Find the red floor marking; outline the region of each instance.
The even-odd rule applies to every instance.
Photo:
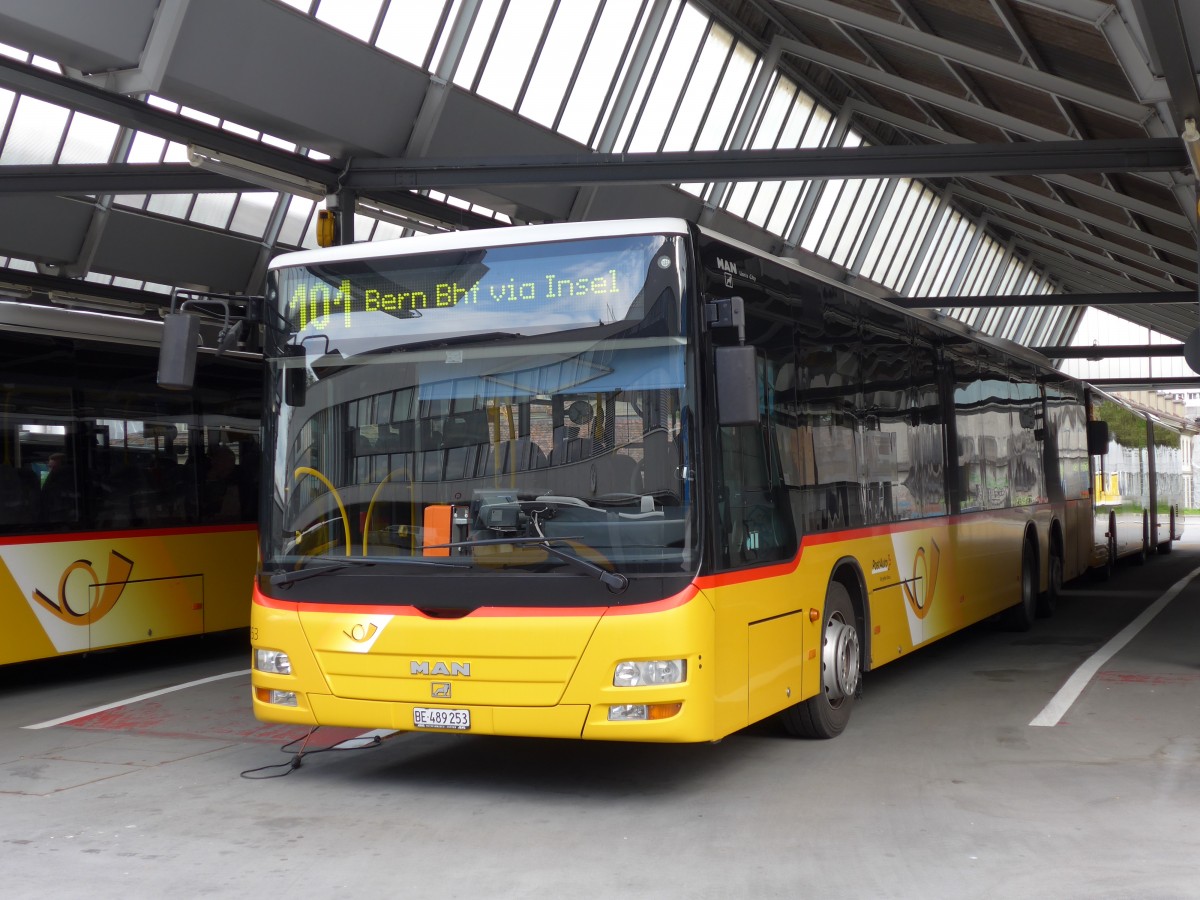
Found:
[[[216,741],[249,742],[281,745],[304,738],[310,728],[302,726],[260,722],[253,717],[244,690],[237,690],[214,708],[193,708],[173,697],[170,701],[148,700],[84,716],[67,722],[62,726],[84,730],[113,732]],[[330,746],[360,735],[369,729],[322,727],[308,739],[307,749],[315,749]]]
[[[1102,671],[1096,675],[1098,681],[1113,683],[1143,684],[1160,685],[1177,685],[1188,684],[1200,681],[1200,674],[1166,674]]]

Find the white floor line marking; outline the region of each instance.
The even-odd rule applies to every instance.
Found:
[[[204,678],[136,696],[123,700],[75,713],[48,721],[22,727],[29,730],[43,729],[59,725],[77,719],[181,690],[225,679],[250,675],[251,669],[245,669]]]
[[[331,748],[336,750],[355,749],[373,745],[378,740],[380,742],[391,735],[396,734],[397,730],[385,729],[376,729],[351,738],[346,739],[336,744]]]
[[[1102,666],[1119,651],[1168,605],[1200,572],[1199,567],[1173,585],[1157,600],[1091,656],[1088,660],[1077,669],[1041,712],[1030,722],[1029,726],[1054,726],[1058,724]]]

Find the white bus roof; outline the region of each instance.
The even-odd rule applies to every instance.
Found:
[[[386,241],[368,242],[282,254],[271,261],[269,269],[452,250],[483,248],[594,238],[647,234],[686,234],[690,225],[683,219],[662,217],[637,219],[538,224],[426,234]]]

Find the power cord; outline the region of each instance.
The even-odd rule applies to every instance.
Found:
[[[320,726],[314,726],[303,736],[282,745],[279,750],[290,755],[289,761],[241,771],[240,777],[253,780],[282,777],[301,767],[305,756],[333,751],[362,750],[375,748],[382,744],[381,735],[372,735],[368,738],[357,739],[353,738],[328,747],[306,750],[307,744],[314,734],[319,730]],[[361,740],[367,741],[353,746],[345,746],[351,742]],[[300,749],[294,749],[298,743]]]

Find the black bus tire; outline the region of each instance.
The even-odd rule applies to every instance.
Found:
[[[847,588],[835,580],[828,585],[825,603],[825,620],[822,630],[822,689],[813,696],[784,710],[781,714],[783,726],[789,734],[799,737],[826,739],[838,736],[845,728],[861,684],[862,650],[856,614]]]
[[[1055,613],[1063,584],[1063,564],[1062,559],[1058,552],[1052,550],[1049,558],[1047,590],[1038,596],[1036,612],[1039,618],[1049,618]]]
[[[1036,559],[1029,541],[1026,541],[1022,550],[1020,584],[1021,598],[1019,602],[1007,610],[1003,622],[1009,630],[1023,632],[1031,630],[1037,615],[1037,578]]]

